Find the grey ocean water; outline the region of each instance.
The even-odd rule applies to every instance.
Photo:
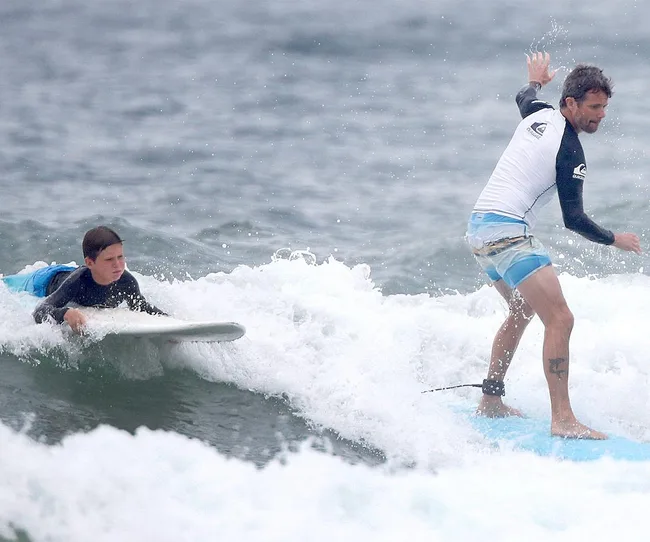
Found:
[[[597,135],[582,138],[590,171],[584,200],[591,215],[608,228],[638,232],[645,246],[648,230],[647,133],[650,38],[645,27],[650,8],[638,2],[582,2],[553,0],[539,4],[466,0],[340,1],[109,0],[104,2],[2,0],[0,14],[0,271],[8,275],[38,261],[80,262],[80,239],[86,229],[101,222],[113,226],[124,236],[130,269],[163,281],[268,264],[278,248],[309,249],[321,262],[330,255],[349,266],[366,263],[381,294],[430,295],[471,292],[484,283],[462,240],[470,209],[519,119],[513,97],[526,79],[525,52],[548,49],[561,72],[542,96],[557,103],[560,80],[577,61],[598,63],[617,83],[605,123]],[[144,425],[206,440],[221,452],[263,464],[286,444],[328,431],[294,414],[282,397],[271,397],[203,379],[190,371],[170,370],[152,379],[132,380],[106,372],[69,368],[52,353],[25,356],[5,345],[0,348],[0,420],[19,429],[31,415],[30,436],[50,442],[105,423],[130,431]],[[550,205],[537,230],[562,270],[576,276],[601,276],[647,268],[647,256],[635,257],[588,244],[562,229],[558,206]],[[382,460],[382,452],[331,436],[335,453],[372,464]]]

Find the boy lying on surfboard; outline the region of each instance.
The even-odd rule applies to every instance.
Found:
[[[115,308],[125,301],[131,310],[157,315],[167,315],[165,312],[148,303],[141,293],[136,279],[125,268],[125,259],[123,251],[123,242],[116,232],[105,226],[98,226],[86,232],[82,242],[82,247],[85,265],[78,268],[64,265],[52,265],[27,274],[13,275],[1,278],[12,291],[25,291],[39,297],[46,297],[36,308],[33,315],[36,322],[41,323],[50,317],[58,323],[67,322],[74,331],[80,331],[86,323],[86,318],[80,310],[66,306],[70,303],[88,307]]]

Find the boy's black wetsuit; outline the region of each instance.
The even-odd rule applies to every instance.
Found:
[[[125,301],[130,309],[145,312],[156,315],[167,315],[165,312],[148,303],[142,295],[136,279],[126,269],[120,279],[106,286],[100,285],[93,280],[90,270],[84,265],[73,271],[63,271],[58,273],[51,279],[46,291],[47,297],[38,305],[33,314],[35,321],[40,324],[48,317],[52,317],[57,323],[62,323],[68,309],[67,304],[74,303],[83,306],[106,308],[114,308]]]

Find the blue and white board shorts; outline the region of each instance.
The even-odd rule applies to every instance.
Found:
[[[45,297],[48,285],[53,277],[58,273],[64,271],[72,271],[77,268],[67,265],[52,265],[37,270],[33,272],[2,277],[3,281],[10,290],[14,292],[27,292],[38,297]]]
[[[480,265],[492,281],[503,280],[511,288],[515,288],[522,282],[540,269],[551,264],[550,258],[542,243],[529,233],[528,225],[524,221],[492,213],[475,213],[470,216],[466,237],[474,255]]]

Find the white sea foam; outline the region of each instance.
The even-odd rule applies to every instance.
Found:
[[[38,540],[141,539],[152,536],[160,540],[201,539],[218,527],[227,539],[266,540],[397,539],[408,529],[410,540],[477,540],[490,533],[509,539],[568,539],[616,533],[623,521],[640,522],[649,503],[650,466],[604,460],[588,465],[556,462],[521,453],[491,451],[455,408],[475,405],[479,391],[470,388],[426,394],[420,392],[433,387],[481,381],[485,374],[491,341],[506,312],[494,288],[484,287],[469,295],[383,295],[374,285],[364,264],[350,268],[332,258],[317,265],[283,260],[256,267],[238,267],[230,274],[216,273],[195,280],[164,282],[136,273],[146,297],[175,316],[193,320],[236,320],[247,326],[247,336],[228,345],[190,344],[168,347],[150,368],[140,368],[132,378],[144,378],[171,368],[184,367],[211,381],[227,382],[259,393],[286,396],[299,416],[352,440],[365,442],[385,452],[391,468],[354,467],[307,449],[289,457],[285,466],[275,463],[261,470],[235,460],[226,460],[213,450],[178,435],[142,430],[134,437],[106,427],[66,439],[61,446],[46,447],[2,427],[2,442],[0,520],[24,527]],[[650,279],[643,275],[614,276],[599,280],[561,275],[561,283],[577,321],[572,341],[571,396],[578,417],[597,428],[638,439],[650,440],[648,334]],[[28,360],[31,352],[58,349],[77,355],[62,327],[32,323],[28,300],[0,288],[0,348]],[[541,364],[542,325],[536,319],[527,331],[507,379],[507,401],[533,416],[548,416],[548,397]],[[405,464],[415,465],[412,471],[394,467]],[[615,523],[612,508],[623,518]]]
[[[646,540],[644,525],[650,494],[650,463],[632,464],[607,460],[583,464],[564,463],[527,454],[478,455],[461,466],[434,473],[411,470],[395,472],[360,465],[354,466],[306,447],[260,470],[245,461],[224,458],[209,446],[176,434],[141,429],[134,436],[106,426],[67,438],[54,447],[36,443],[0,424],[0,535],[13,540],[13,532],[23,530],[34,540],[75,542],[96,541],[184,540],[311,541],[405,540],[426,542],[455,540],[558,541],[622,539],[628,541]]]
[[[348,267],[332,258],[318,265],[283,260],[256,267],[239,266],[231,274],[215,273],[198,279],[168,283],[137,274],[146,297],[175,316],[192,320],[235,320],[247,326],[247,336],[235,342],[220,344],[188,344],[165,347],[149,365],[122,364],[126,377],[146,378],[170,367],[191,369],[204,379],[229,383],[261,393],[288,397],[296,413],[351,440],[364,441],[401,461],[437,466],[458,460],[458,451],[477,439],[474,432],[449,406],[474,404],[479,394],[474,388],[425,394],[420,392],[433,387],[480,382],[485,375],[492,337],[505,315],[505,307],[493,288],[486,287],[467,295],[428,296],[384,295],[373,285],[367,265]],[[561,282],[577,320],[572,340],[571,393],[574,409],[581,419],[601,429],[650,440],[648,361],[650,336],[642,332],[650,322],[645,308],[650,296],[650,278],[643,275],[615,276],[599,280],[561,275]],[[0,348],[21,357],[54,349],[67,351],[72,358],[83,357],[83,343],[68,341],[69,333],[61,326],[33,324],[29,296],[11,294],[0,286]],[[543,328],[537,318],[526,332],[507,378],[507,401],[533,416],[548,416],[549,403],[541,363]]]

